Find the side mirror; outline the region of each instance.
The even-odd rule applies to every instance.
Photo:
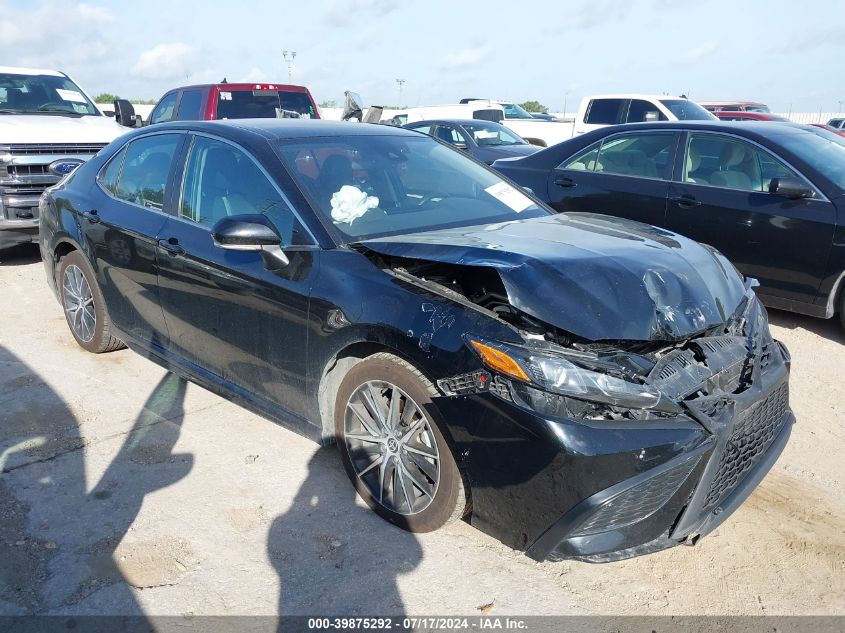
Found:
[[[451,143],[454,147],[460,150],[464,151],[468,151],[468,145],[465,143]]]
[[[114,113],[115,119],[120,125],[127,127],[135,127],[135,113],[134,108],[130,102],[125,99],[118,99],[114,101],[115,115]]]
[[[774,178],[770,181],[768,189],[770,193],[794,200],[812,198],[815,194],[813,189],[803,182],[795,178],[787,177]]]
[[[644,121],[648,122],[659,121],[659,111],[646,111],[644,117]]]
[[[290,262],[282,249],[282,240],[276,230],[267,218],[260,214],[245,214],[226,217],[218,221],[211,230],[215,245],[226,250],[261,252],[267,263],[269,259],[273,259],[284,267]]]

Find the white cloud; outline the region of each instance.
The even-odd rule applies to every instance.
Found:
[[[711,40],[689,50],[680,56],[679,59],[682,63],[693,64],[711,58],[718,49],[720,44],[719,41]]]
[[[242,81],[246,83],[262,83],[269,82],[270,80],[265,72],[259,68],[253,67],[242,76],[238,76],[237,81]]]
[[[325,24],[336,27],[348,26],[356,21],[382,17],[396,10],[399,4],[398,0],[332,0],[323,12],[321,20]]]
[[[195,64],[198,58],[196,48],[182,42],[174,42],[157,45],[142,52],[131,71],[132,75],[147,79],[171,79],[188,77],[196,72]]]
[[[454,69],[465,68],[477,65],[484,60],[488,50],[486,46],[477,46],[463,49],[447,56],[442,60],[440,66],[445,69]]]

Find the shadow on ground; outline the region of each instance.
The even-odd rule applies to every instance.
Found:
[[[309,473],[288,511],[273,522],[268,539],[268,555],[280,578],[281,592],[278,611],[280,615],[404,615],[405,609],[397,584],[398,576],[411,572],[422,560],[422,548],[415,535],[396,528],[385,529],[384,521],[367,508],[356,504],[356,493],[346,477],[334,446],[319,449],[309,463]]]
[[[5,266],[17,266],[35,263],[41,260],[38,244],[24,244],[5,249],[0,250],[0,267]]]
[[[146,495],[183,478],[192,468],[192,456],[171,453],[180,433],[186,382],[168,373],[154,389],[128,433],[113,437],[83,437],[78,420],[62,398],[21,360],[0,345],[0,562],[0,615],[12,615],[77,613],[141,615],[130,587],[165,585],[183,570],[154,565],[166,548],[178,548],[180,543],[134,541],[126,537]],[[87,443],[122,441],[118,453],[90,491],[86,481],[85,450]]]
[[[838,314],[829,320],[772,309],[768,309],[770,324],[792,330],[803,329],[826,339],[845,344],[845,329]]]

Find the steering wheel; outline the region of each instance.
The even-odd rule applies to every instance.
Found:
[[[423,206],[434,199],[439,198],[444,198],[449,197],[445,193],[441,192],[431,192],[420,199],[416,206],[419,207]]]
[[[67,107],[65,103],[59,102],[47,102],[40,105],[35,109],[38,111],[48,111],[52,108],[59,108],[63,111],[70,111],[73,109]]]

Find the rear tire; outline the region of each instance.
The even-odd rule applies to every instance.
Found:
[[[73,251],[60,259],[57,271],[57,285],[61,302],[69,328],[77,343],[84,349],[92,353],[101,353],[113,351],[125,347],[122,341],[111,334],[111,326],[104,300],[93,270],[83,255],[78,251]]]
[[[378,353],[356,364],[345,376],[338,390],[335,408],[335,432],[342,462],[349,477],[361,498],[382,518],[410,532],[430,532],[462,517],[468,508],[468,496],[457,464],[442,431],[442,417],[432,399],[437,393],[433,385],[413,366],[392,354]]]

